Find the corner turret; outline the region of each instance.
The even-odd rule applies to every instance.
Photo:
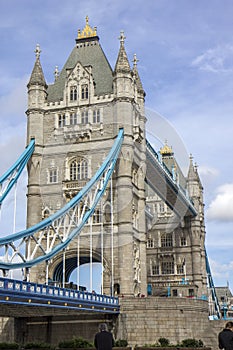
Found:
[[[33,68],[29,82],[27,86],[28,90],[28,105],[29,109],[32,108],[36,108],[43,107],[45,101],[47,96],[47,89],[48,87],[45,80],[42,68],[40,61],[40,52],[41,54],[40,46],[37,44],[35,52],[36,56],[36,60]]]

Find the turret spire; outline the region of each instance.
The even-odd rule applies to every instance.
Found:
[[[137,57],[135,52],[133,59],[133,72],[135,76],[136,84],[137,88],[139,93],[142,93],[145,97],[145,92],[144,92],[140,77],[139,76],[138,70],[137,67],[137,62],[139,62],[138,58]]]
[[[44,86],[47,90],[47,85],[45,80],[42,68],[40,61],[40,56],[41,50],[39,44],[37,44],[36,47],[35,51],[36,59],[33,70],[32,71],[31,76],[28,85],[29,88],[32,85],[39,85]]]
[[[119,39],[120,41],[120,48],[117,60],[115,67],[115,72],[131,73],[130,72],[130,66],[127,55],[125,50],[124,43],[126,38],[124,34],[124,31],[122,31],[121,30]]]

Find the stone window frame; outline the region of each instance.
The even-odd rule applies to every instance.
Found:
[[[87,180],[88,178],[89,163],[87,159],[85,158],[75,157],[77,158],[72,158],[69,162],[69,177],[70,181]]]
[[[56,167],[51,167],[53,168],[49,168],[48,171],[48,183],[51,184],[58,183],[58,168]]]
[[[180,239],[180,246],[187,246],[187,238],[185,236],[181,236]]]
[[[149,248],[154,248],[155,244],[154,243],[154,238],[148,238],[147,241],[147,248],[148,248],[151,249]]]
[[[70,101],[77,101],[78,95],[78,89],[77,85],[71,85],[70,88]]]
[[[85,83],[81,85],[81,100],[87,100],[89,97],[89,87],[87,83]]]
[[[167,247],[173,247],[173,232],[162,232],[160,235],[160,247],[164,248]]]
[[[101,119],[101,113],[99,108],[95,109],[93,111],[93,124],[97,124],[100,123]]]
[[[70,125],[77,125],[78,123],[78,114],[74,112],[73,112],[71,113],[70,114]]]
[[[161,274],[164,275],[174,275],[174,259],[171,257],[167,258],[165,258],[165,259],[161,261]]]
[[[159,275],[160,273],[160,267],[157,261],[152,259],[150,259],[150,275],[152,276]]]
[[[58,114],[58,128],[62,128],[62,127],[66,126],[66,115],[64,114]]]
[[[86,110],[82,110],[81,113],[81,124],[84,125],[88,124],[89,122],[89,113],[88,109],[84,109]]]

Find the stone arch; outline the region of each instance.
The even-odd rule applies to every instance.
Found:
[[[60,253],[52,260],[49,266],[49,280],[53,282],[53,283],[57,285],[62,286],[63,278],[63,255],[64,254]],[[65,258],[65,282],[67,285],[70,281],[70,277],[73,271],[77,268],[78,264],[77,259],[77,249],[72,248],[66,251]],[[90,263],[90,250],[87,248],[81,248],[79,254],[79,266]],[[101,263],[101,253],[93,249],[92,254],[92,263]],[[106,275],[104,279],[108,281],[109,267],[108,269],[109,264],[106,258],[104,256],[103,267]]]

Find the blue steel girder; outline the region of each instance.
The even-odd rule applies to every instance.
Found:
[[[220,307],[217,295],[215,288],[214,282],[212,276],[211,270],[207,253],[206,249],[205,248],[206,265],[206,269],[209,286],[211,294],[212,301],[213,301],[216,314],[217,318],[219,319],[221,318],[221,314]]]
[[[103,163],[89,182],[83,187],[81,191],[62,208],[54,214],[35,225],[27,229],[14,234],[9,235],[0,239],[0,247],[4,252],[4,259],[0,263],[0,269],[6,270],[24,268],[29,268],[44,261],[48,261],[59,252],[64,250],[75,237],[80,233],[82,229],[94,212],[97,205],[105,192],[109,180],[112,174],[121,149],[124,135],[123,129],[120,129],[117,137],[108,155]]]
[[[14,185],[17,181],[27,163],[31,156],[34,150],[35,145],[35,141],[33,138],[25,150],[14,164],[0,177],[0,205],[1,205],[3,201],[9,193]]]
[[[161,162],[157,154],[147,140],[146,155],[147,164],[146,177],[146,182],[158,195],[179,217],[190,216],[196,216],[197,212],[191,200],[181,186],[179,186],[168,169],[165,164]]]

